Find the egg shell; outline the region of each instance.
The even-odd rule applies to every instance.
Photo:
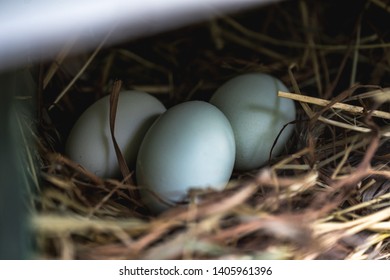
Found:
[[[110,96],[105,96],[94,103],[81,115],[73,127],[68,137],[65,150],[66,154],[73,160],[81,165],[88,170],[101,177],[115,177],[119,175],[120,171],[110,131],[109,121],[110,103]],[[159,115],[166,111],[164,105],[156,98],[146,93],[137,91],[124,91],[119,94],[115,123],[115,138],[130,169],[134,169],[139,148],[146,132]]]
[[[228,81],[219,88],[213,95],[210,102],[220,109],[227,117],[230,122],[234,132],[236,144],[236,153],[235,170],[247,171],[257,168],[267,163],[272,146],[283,126],[291,121],[295,119],[296,112],[294,104],[292,100],[277,97],[277,91],[288,91],[285,85],[279,80],[269,75],[260,73],[250,73],[238,76]],[[293,131],[293,125],[289,125],[284,129],[277,142],[273,151],[273,155],[279,154],[285,146]]]
[[[152,192],[164,201],[175,203],[182,200],[191,188],[209,188],[221,189],[226,185],[230,178],[233,169],[235,154],[235,148],[234,135],[230,123],[222,112],[214,106],[206,102],[200,101],[188,101],[175,106],[167,110],[152,126],[147,133],[143,141],[138,155],[136,171],[136,176],[138,183],[141,187],[141,194],[145,203],[153,212],[160,212],[168,208],[167,204],[160,202]]]

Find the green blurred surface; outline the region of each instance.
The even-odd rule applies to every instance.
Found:
[[[27,168],[24,158],[26,149],[21,131],[22,127],[17,119],[20,114],[28,114],[31,104],[16,104],[15,97],[21,95],[26,96],[28,95],[33,96],[34,84],[31,75],[27,70],[18,70],[5,73],[0,73],[0,259],[25,259],[29,257],[30,240],[29,235],[27,197],[29,182]]]

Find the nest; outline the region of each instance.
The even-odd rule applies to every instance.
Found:
[[[38,132],[36,136],[39,153],[31,209],[37,258],[54,259],[390,259],[390,192],[389,137],[390,63],[389,4],[381,0],[365,1],[288,1],[228,16],[221,16],[208,21],[169,32],[74,56],[67,55],[67,45],[54,61],[38,65],[39,85]],[[281,97],[294,99],[298,110],[294,134],[283,153],[258,170],[242,173],[235,172],[224,191],[199,190],[189,193],[189,205],[174,207],[158,216],[150,214],[133,195],[139,187],[131,182],[132,170],[127,178],[102,179],[63,156],[63,146],[70,129],[83,110],[99,98],[110,93],[116,80],[121,80],[124,88],[142,90],[154,95],[168,107],[187,100],[207,100],[223,82],[236,75],[255,71],[268,73],[282,80],[290,89],[291,93],[280,93]]]

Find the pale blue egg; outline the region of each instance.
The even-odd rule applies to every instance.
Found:
[[[136,169],[136,177],[141,189],[141,194],[145,202],[153,211],[158,212],[168,208],[170,204],[174,204],[183,200],[191,188],[208,188],[221,189],[228,183],[233,169],[235,154],[235,143],[233,131],[229,122],[223,113],[213,105],[202,101],[189,101],[172,107],[159,117],[146,134],[139,151]],[[163,203],[159,199],[168,203]]]
[[[215,92],[210,101],[224,113],[230,122],[234,132],[236,143],[236,152],[235,169],[245,171],[257,168],[267,163],[272,146],[278,135],[286,124],[294,120],[296,113],[295,106],[292,100],[277,97],[277,91],[288,91],[285,85],[279,80],[267,74],[255,73],[250,73],[238,76],[228,81],[224,84]],[[294,125],[288,125],[280,136],[273,150],[273,155],[277,155],[283,150],[293,131]]]
[[[101,177],[117,177],[120,173],[118,162],[111,136],[109,123],[110,101],[110,95],[100,99],[93,104],[82,114],[73,127],[67,140],[66,147],[66,154],[73,160],[91,172]],[[160,101],[147,93],[135,91],[123,91],[119,95],[115,124],[115,138],[122,153],[130,169],[134,169],[138,151],[144,136],[149,128],[159,115],[167,110]]]

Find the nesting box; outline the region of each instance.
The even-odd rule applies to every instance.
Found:
[[[37,129],[33,136],[36,147],[34,173],[29,173],[39,185],[33,187],[30,194],[35,199],[29,204],[34,256],[41,258],[72,259],[389,259],[389,205],[389,99],[390,63],[389,56],[389,8],[380,1],[357,1],[351,6],[349,1],[303,1],[280,2],[238,12],[214,16],[210,19],[148,36],[143,36],[73,54],[71,44],[48,60],[35,63],[30,68],[36,84],[38,110],[35,114]],[[241,74],[254,72],[264,73],[279,78],[287,87],[287,91],[278,91],[278,98],[294,100],[297,113],[293,121],[285,123],[281,130],[294,126],[293,132],[281,151],[258,168],[234,171],[224,189],[191,189],[181,203],[174,203],[161,213],[153,213],[139,195],[144,186],[137,184],[135,168],[126,166],[119,148],[115,150],[122,174],[115,177],[100,177],[68,157],[65,151],[66,140],[75,122],[88,107],[102,97],[117,93],[119,80],[120,90],[133,90],[146,92],[160,101],[167,109],[184,102],[196,100],[208,102],[215,91],[228,80]],[[272,155],[272,148],[279,140],[275,137],[270,149],[264,150],[265,154]],[[109,110],[115,113],[115,97]]]

